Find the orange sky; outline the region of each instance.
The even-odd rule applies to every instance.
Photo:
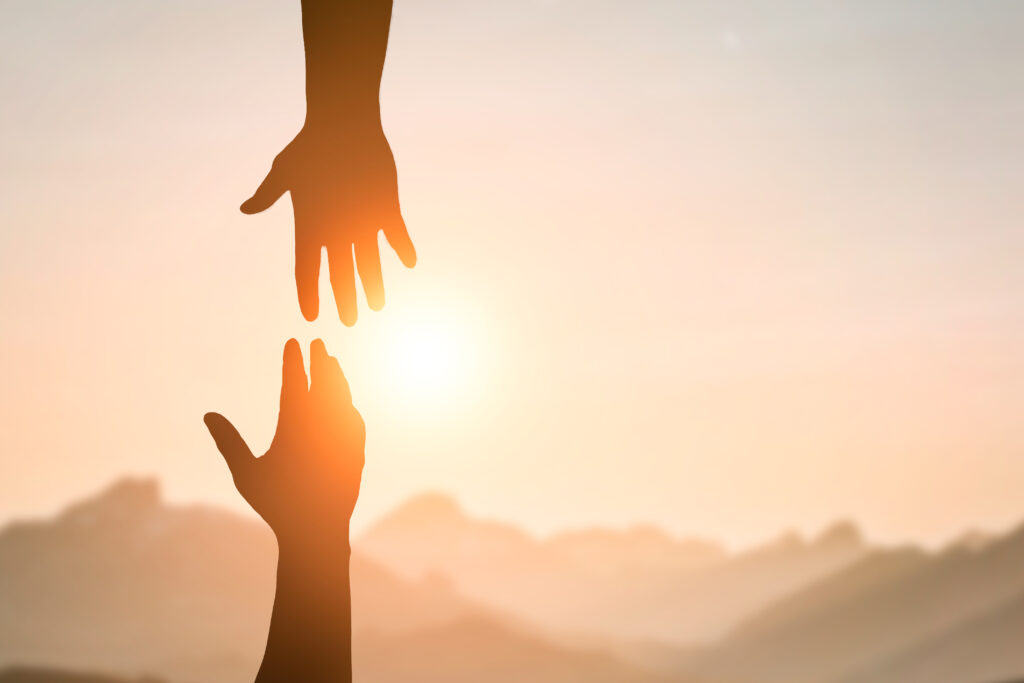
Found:
[[[971,526],[1000,527],[1023,518],[1024,448],[1024,230],[1024,136],[1018,123],[1024,107],[1024,9],[1012,3],[872,2],[809,10],[796,1],[646,2],[419,3],[397,0],[383,95],[384,122],[398,161],[403,209],[421,260],[411,272],[384,250],[387,307],[349,330],[327,317],[310,326],[300,316],[291,275],[291,216],[287,202],[254,219],[236,211],[303,117],[299,3],[285,0],[104,4],[12,0],[0,13],[0,519],[47,511],[124,473],[159,474],[174,498],[242,505],[200,419],[207,409],[224,412],[259,450],[273,433],[281,347],[287,338],[323,335],[343,364],[368,427],[368,464],[356,522],[361,525],[409,494],[431,487],[455,493],[473,511],[543,530],[593,523],[658,522],[676,533],[701,533],[741,544],[791,526],[814,529],[837,517],[854,517],[876,538],[940,540]],[[431,329],[461,347],[450,378],[416,391],[395,378],[406,335]]]

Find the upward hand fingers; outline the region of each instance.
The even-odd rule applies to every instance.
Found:
[[[305,406],[308,393],[308,384],[303,362],[301,347],[295,339],[290,339],[285,346],[283,359],[282,380],[277,436],[287,432],[301,422],[301,416]]]
[[[352,405],[352,398],[349,386],[337,360],[328,354],[324,342],[317,338],[311,343],[310,352],[310,372],[311,376],[310,395],[314,400],[327,400],[339,407]]]

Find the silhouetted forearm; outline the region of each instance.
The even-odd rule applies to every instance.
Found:
[[[351,605],[349,575],[349,544],[347,536],[342,539],[333,539],[328,543],[310,543],[304,547],[280,543],[276,593],[265,655],[257,679],[257,683],[314,683],[325,682],[350,683],[352,679],[351,638]]]
[[[392,9],[392,0],[302,0],[302,18],[306,63],[307,126],[346,127],[370,124],[380,125],[379,92],[387,45]]]

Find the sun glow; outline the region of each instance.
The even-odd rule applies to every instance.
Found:
[[[400,413],[402,420],[416,421],[422,418],[434,423],[465,419],[490,394],[489,387],[496,379],[497,368],[495,323],[488,315],[487,309],[462,295],[428,290],[418,296],[395,300],[381,313],[362,311],[358,325],[351,330],[323,317],[314,323],[311,338],[321,337],[336,354],[350,382],[357,406],[369,416],[379,411],[393,417]]]
[[[378,376],[385,382],[383,388],[388,401],[404,403],[419,412],[432,412],[460,402],[472,392],[479,369],[479,340],[463,317],[432,309],[395,315],[382,333],[378,347]]]
[[[430,322],[421,322],[410,326],[395,336],[391,353],[393,373],[396,385],[403,388],[405,392],[423,397],[434,397],[450,392],[465,380],[467,355],[468,351],[466,341],[453,326]]]

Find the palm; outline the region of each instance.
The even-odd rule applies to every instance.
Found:
[[[219,414],[207,414],[206,422],[231,471],[237,488],[243,496],[268,523],[280,539],[301,538],[316,530],[329,531],[341,525],[346,528],[358,496],[364,459],[365,427],[352,402],[347,383],[336,360],[329,356],[319,339],[311,347],[311,381],[308,388],[300,348],[294,339],[285,348],[280,410],[276,434],[265,456],[256,459],[231,424]]]
[[[305,128],[276,158],[270,172],[253,197],[241,206],[244,213],[256,213],[269,207],[286,191],[291,192],[295,224],[295,276],[301,311],[308,320],[316,319],[319,307],[318,292],[321,249],[327,247],[331,281],[339,316],[346,325],[353,325],[357,317],[355,274],[357,268],[370,307],[377,311],[385,304],[377,234],[382,230],[404,264],[413,267],[416,255],[401,214],[398,194],[397,173],[391,148],[379,126],[370,126],[355,133]]]

